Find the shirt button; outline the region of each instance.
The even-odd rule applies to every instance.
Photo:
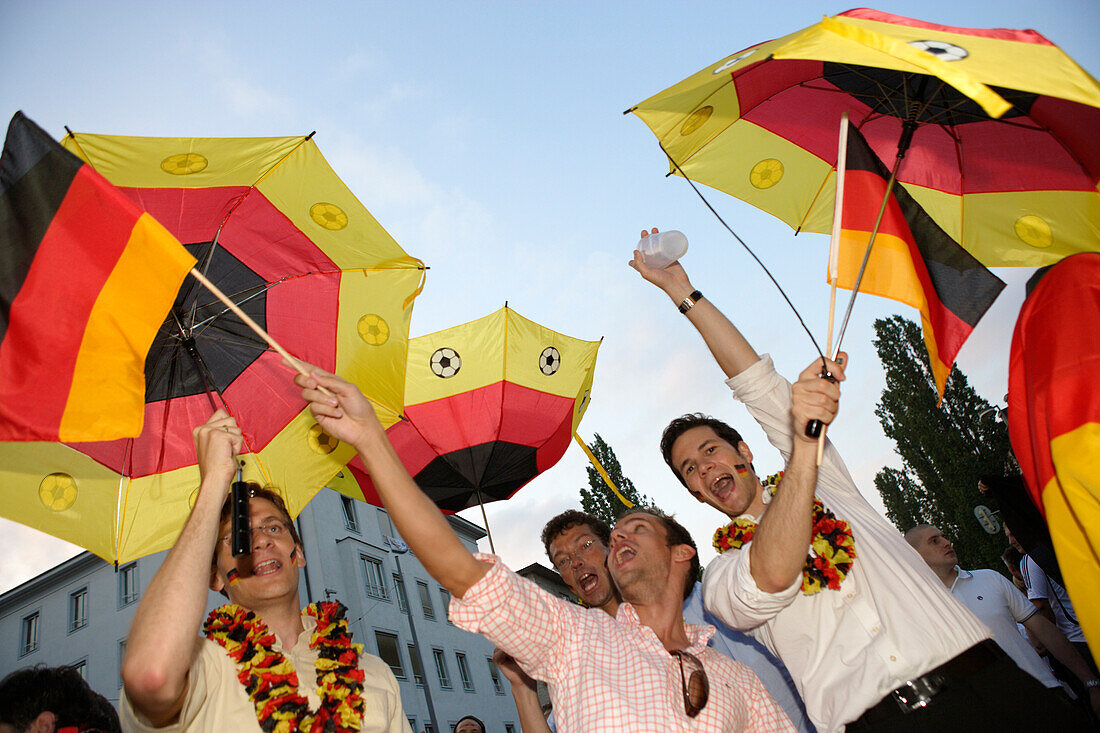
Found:
[[[850,599],[854,597],[854,594],[850,592],[848,592],[846,597]]]
[[[892,655],[888,658],[893,662],[896,662],[897,660],[896,656]]]
[[[877,626],[875,626],[871,628],[872,633],[878,633],[879,631],[879,627]]]

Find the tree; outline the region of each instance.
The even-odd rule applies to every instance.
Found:
[[[611,490],[595,468],[590,465],[586,467],[590,489],[580,488],[582,510],[601,519],[610,526],[614,525],[619,516],[628,509]],[[638,492],[631,480],[623,475],[621,467],[613,449],[596,433],[592,442],[588,444],[589,448],[604,468],[622,495],[637,506],[653,506],[652,500]]]
[[[888,518],[902,531],[921,523],[934,524],[953,540],[962,566],[1002,569],[999,557],[1005,543],[1002,536],[986,534],[973,515],[973,508],[986,502],[976,488],[979,476],[989,473],[1005,474],[1019,470],[1011,451],[1006,426],[994,417],[995,408],[970,388],[966,376],[954,368],[948,377],[942,406],[937,406],[937,393],[921,331],[915,323],[899,316],[875,321],[875,346],[886,372],[886,386],[876,410],[886,436],[893,440],[903,463],[903,469],[883,468],[874,480],[886,508]]]

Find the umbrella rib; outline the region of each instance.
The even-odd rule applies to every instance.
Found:
[[[229,297],[239,306],[267,292],[267,290],[284,281],[287,278],[282,279],[230,294]],[[221,311],[197,323],[194,323],[191,328],[192,332],[206,325],[230,312],[228,308],[224,307]],[[205,307],[221,302],[216,299],[205,304],[201,307]],[[245,293],[251,293],[237,302],[235,298]]]

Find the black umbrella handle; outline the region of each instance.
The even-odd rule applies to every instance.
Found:
[[[251,555],[251,521],[249,507],[250,492],[247,483],[242,480],[241,472],[238,468],[237,479],[232,485],[231,503],[232,505],[231,520],[232,556]]]
[[[806,424],[805,431],[805,435],[810,438],[819,438],[824,427],[824,423],[818,419],[813,419]],[[819,377],[834,383],[837,381],[835,377],[823,367],[821,372],[819,373]]]

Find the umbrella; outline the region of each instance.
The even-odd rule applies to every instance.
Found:
[[[777,216],[798,231],[830,232],[833,216],[837,128],[845,110],[880,158],[888,161],[906,147],[896,178],[948,234],[987,266],[1045,265],[1076,252],[1097,250],[1100,242],[1100,149],[1095,131],[1100,128],[1100,85],[1046,38],[1031,30],[952,28],[866,9],[849,11],[781,39],[760,44],[720,61],[631,108],[658,137],[663,148],[688,177],[727,192]],[[982,106],[998,111],[999,98],[1011,106],[996,120]]]
[[[147,138],[70,134],[63,142],[164,225],[198,258],[197,268],[294,355],[361,383],[386,426],[396,421],[403,405],[404,364],[412,302],[421,287],[424,266],[398,246],[332,171],[310,136],[277,138]],[[189,512],[199,482],[190,430],[223,404],[239,421],[245,437],[244,478],[280,489],[293,516],[351,458],[352,450],[325,435],[310,417],[278,356],[200,285],[188,277],[146,360],[146,427],[137,439],[81,444],[32,443],[0,445],[0,489],[4,516],[80,545],[110,561],[124,562],[171,546]]]
[[[562,456],[588,406],[599,344],[559,334],[523,317],[506,307],[476,321],[410,340],[405,386],[406,392],[405,419],[389,427],[386,433],[412,478],[443,511],[451,513],[486,502],[507,499],[537,475],[554,465]],[[344,494],[381,506],[381,502],[358,457],[349,464],[351,476],[329,485]]]

